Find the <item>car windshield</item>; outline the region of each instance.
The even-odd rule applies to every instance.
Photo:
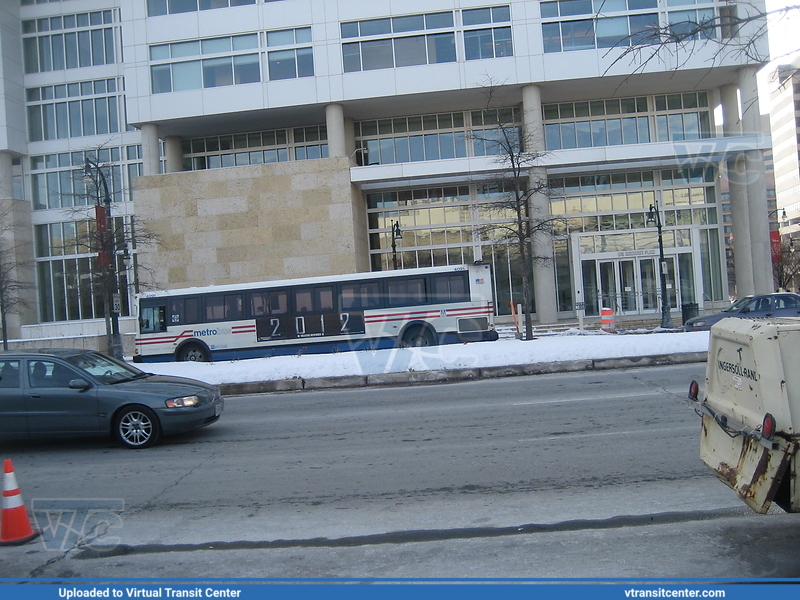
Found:
[[[753,297],[745,297],[739,299],[730,306],[722,310],[722,312],[739,312],[748,302],[752,301]]]
[[[147,376],[142,371],[125,363],[100,354],[90,353],[72,356],[66,359],[70,363],[105,383],[112,384],[128,381]]]

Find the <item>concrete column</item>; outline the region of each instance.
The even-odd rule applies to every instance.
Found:
[[[152,175],[156,175],[160,173],[160,147],[159,142],[158,129],[156,125],[152,123],[145,123],[141,128],[142,149],[143,161],[143,175],[147,176]]]
[[[355,153],[356,149],[355,136],[355,121],[351,118],[345,118],[344,123],[346,146],[346,155],[351,158],[351,162],[355,163]]]
[[[770,293],[775,291],[772,264],[768,204],[767,200],[765,166],[762,152],[758,150],[745,151],[745,171],[747,179],[746,183],[749,217],[751,249],[753,265],[754,293]]]
[[[753,264],[754,293],[769,293],[774,291],[771,256],[771,243],[769,235],[769,219],[767,199],[765,169],[763,154],[760,150],[747,150],[744,155],[751,248]],[[757,75],[757,68],[753,66],[739,69],[739,84],[742,107],[742,133],[746,135],[760,135],[764,133],[763,120],[760,109]]]
[[[176,136],[169,136],[165,138],[165,172],[170,173],[179,172],[183,171],[182,137]]]
[[[343,106],[340,104],[328,104],[325,108],[328,143],[328,151],[330,157],[347,157],[347,140]]]
[[[732,84],[720,87],[720,97],[723,116],[723,134],[727,136],[741,135],[741,120],[739,106],[739,95],[738,86]]]
[[[8,199],[13,198],[13,184],[12,153],[5,151],[0,151],[0,199]]]
[[[734,268],[736,279],[736,291],[738,298],[754,293],[755,287],[753,275],[753,259],[751,253],[751,242],[749,220],[749,212],[747,198],[746,171],[744,154],[727,161],[727,174],[729,183],[731,220],[733,239],[734,261]]]
[[[543,324],[557,322],[558,305],[556,285],[554,251],[552,236],[546,232],[540,232],[534,235],[531,248],[534,257],[533,266],[533,282],[536,311],[538,321]],[[523,142],[528,153],[545,153],[540,87],[536,85],[528,85],[523,88]],[[529,213],[532,219],[541,221],[551,219],[549,196],[543,192],[531,195]],[[529,189],[541,188],[546,190],[547,172],[546,168],[532,168],[529,172]]]
[[[760,109],[757,75],[757,67],[745,67],[739,70],[739,89],[741,104],[741,111],[742,133],[745,135],[759,135],[764,132],[763,121]]]

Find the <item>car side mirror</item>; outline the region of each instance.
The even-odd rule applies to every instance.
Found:
[[[84,390],[89,389],[92,385],[86,380],[81,378],[77,378],[69,381],[68,387],[71,389]]]
[[[741,312],[742,314],[746,314],[750,312],[750,308],[748,307],[744,308],[743,308]]]

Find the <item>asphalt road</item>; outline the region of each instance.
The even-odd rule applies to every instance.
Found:
[[[0,447],[1,458],[12,458],[24,498],[45,531],[45,539],[0,551],[0,577],[41,578],[106,577],[277,578],[740,577],[797,577],[800,563],[793,551],[800,537],[797,515],[753,515],[697,458],[699,419],[684,401],[690,378],[703,378],[704,364],[689,365],[525,377],[441,385],[276,394],[228,398],[224,417],[215,425],[140,452],[118,448],[107,440],[64,441]]]

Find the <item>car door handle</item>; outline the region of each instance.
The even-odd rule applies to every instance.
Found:
[[[31,397],[33,399],[40,399],[43,397],[39,394],[31,394],[30,398]]]

